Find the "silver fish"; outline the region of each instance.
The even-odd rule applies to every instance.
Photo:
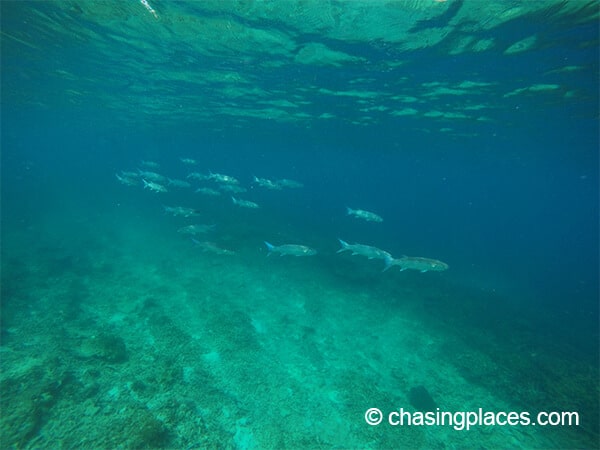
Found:
[[[184,207],[180,206],[171,207],[163,205],[165,212],[174,215],[172,216],[190,217],[197,216],[201,213],[193,208]]]
[[[150,189],[151,191],[158,192],[167,192],[167,191],[166,187],[158,183],[151,181],[147,181],[146,179],[142,179],[144,184],[144,189]]]
[[[282,188],[283,187],[278,184],[278,182],[270,180],[265,178],[261,178],[254,176],[253,179],[254,183],[261,187],[272,190],[281,190]]]
[[[353,255],[359,255],[367,257],[369,259],[382,259],[387,260],[388,258],[392,258],[390,253],[388,252],[372,246],[361,244],[350,244],[340,239],[338,239],[342,246],[337,253],[340,253],[346,251],[351,251]]]
[[[180,188],[190,188],[191,186],[192,185],[188,182],[183,180],[175,179],[168,178],[168,185]]]
[[[278,253],[282,256],[286,255],[297,256],[311,256],[317,254],[316,250],[309,247],[303,245],[291,244],[287,244],[275,246],[266,241],[264,242],[267,247],[269,253]]]
[[[115,174],[120,183],[129,186],[134,186],[139,184],[139,179],[134,178],[130,178],[132,177],[126,175],[122,172],[121,174]]]
[[[218,196],[222,194],[220,192],[216,190],[211,188],[203,187],[204,188],[199,188],[194,192],[199,193],[206,195],[213,196]]]
[[[207,241],[201,242],[196,240],[192,238],[192,240],[196,245],[199,248],[203,251],[213,253],[219,255],[234,255],[235,253],[234,251],[226,249],[220,247],[216,244],[212,242]]]
[[[140,176],[144,178],[153,182],[160,183],[165,183],[168,181],[166,177],[162,175],[155,172],[138,170]]]
[[[198,172],[192,172],[185,177],[188,179],[195,179],[199,181],[203,181],[211,179],[209,175],[202,174]]]
[[[159,164],[153,161],[150,161],[142,160],[140,163],[142,166],[155,169],[159,168],[160,166]]]
[[[231,199],[232,197],[233,204],[242,207],[251,209],[255,209],[260,208],[258,204],[254,202],[246,200],[238,199],[232,196]]]
[[[383,222],[383,218],[375,213],[369,211],[358,209],[354,209],[347,207],[347,214],[351,216],[365,220],[371,222]]]
[[[289,179],[282,179],[275,181],[276,185],[283,188],[283,187],[288,188],[301,188],[305,185],[297,181]]]
[[[194,235],[206,233],[215,229],[215,225],[194,224],[178,228],[178,232],[183,234]]]
[[[232,184],[222,184],[218,185],[218,187],[221,191],[231,193],[237,194],[239,193],[243,193],[247,191],[247,189],[241,186]]]
[[[239,180],[231,176],[217,173],[213,173],[211,172],[208,179],[209,179],[218,183],[229,184],[239,184]]]
[[[423,273],[430,271],[444,271],[449,268],[448,264],[438,260],[428,258],[403,256],[400,258],[395,259],[391,257],[385,259],[386,265],[385,270],[386,270],[393,266],[399,266],[401,271],[408,270],[417,270]]]

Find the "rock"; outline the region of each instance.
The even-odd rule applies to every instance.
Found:
[[[410,389],[408,396],[410,404],[417,410],[422,412],[435,411],[438,406],[424,386],[420,385],[421,386],[414,387]]]

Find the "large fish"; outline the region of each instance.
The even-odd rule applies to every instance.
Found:
[[[178,231],[180,233],[191,235],[193,236],[199,234],[206,233],[215,229],[215,225],[197,224],[192,224],[194,225],[189,225],[179,228]]]
[[[429,258],[404,256],[396,259],[390,256],[389,258],[385,258],[386,266],[384,270],[386,270],[393,266],[399,266],[401,271],[408,270],[417,270],[422,273],[430,271],[444,271],[449,268],[448,264],[438,260]]]
[[[147,181],[146,179],[142,179],[142,180],[144,184],[144,189],[150,189],[151,191],[158,192],[167,192],[167,191],[166,187],[158,183],[151,181]]]
[[[286,244],[278,246],[275,246],[266,241],[265,242],[269,253],[278,253],[282,256],[286,255],[297,256],[311,256],[317,254],[316,250],[309,247],[303,245],[291,244]]]
[[[371,222],[383,222],[383,218],[375,213],[369,211],[358,209],[354,209],[347,207],[347,214],[351,216]]]
[[[174,216],[179,216],[188,218],[197,216],[201,213],[198,210],[191,208],[179,206],[172,207],[163,205],[165,213],[171,214]]]
[[[234,205],[235,205],[246,208],[253,209],[258,209],[259,205],[256,203],[251,201],[240,199],[238,199],[232,196],[231,198]]]
[[[382,259],[387,260],[388,258],[392,258],[391,254],[385,251],[375,247],[367,245],[361,244],[350,244],[340,239],[338,239],[342,246],[337,253],[348,251],[352,252],[352,255],[359,255],[367,257],[369,259]]]
[[[193,238],[191,240],[197,245],[195,246],[199,248],[203,251],[219,255],[234,255],[235,253],[234,251],[226,249],[220,247],[216,244],[212,242],[207,241],[201,242]]]
[[[272,190],[281,190],[283,186],[281,186],[275,182],[269,179],[256,177],[257,176],[253,176],[253,179],[254,183],[261,187]]]

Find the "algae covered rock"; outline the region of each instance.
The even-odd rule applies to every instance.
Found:
[[[437,405],[425,387],[420,385],[410,389],[408,396],[410,404],[417,410],[423,412],[436,411]]]
[[[86,359],[91,358],[95,358],[112,363],[122,363],[128,361],[128,355],[126,346],[122,338],[118,336],[109,334],[100,334],[89,337],[83,339],[74,351],[77,356]]]

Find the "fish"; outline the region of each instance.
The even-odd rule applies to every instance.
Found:
[[[195,235],[208,232],[214,230],[215,226],[214,224],[212,225],[198,224],[194,224],[179,228],[178,231],[179,233],[191,235]]]
[[[272,190],[281,190],[282,186],[279,185],[277,181],[273,181],[265,178],[261,178],[254,176],[253,175],[253,179],[254,183],[261,187]]]
[[[360,244],[350,244],[340,239],[338,239],[342,247],[336,252],[339,253],[346,251],[351,251],[353,255],[359,255],[367,257],[369,259],[382,259],[386,261],[390,258],[392,258],[391,254],[388,252],[372,246]]]
[[[191,186],[192,185],[188,182],[183,180],[175,179],[168,178],[168,185],[180,188],[190,188]]]
[[[222,248],[221,248],[216,244],[212,242],[207,241],[201,242],[197,240],[192,238],[192,240],[196,246],[205,252],[208,252],[220,255],[234,255],[235,253],[234,251]]]
[[[197,161],[193,159],[189,158],[179,158],[182,163],[189,165],[196,165],[197,163]]]
[[[287,244],[275,246],[266,241],[263,241],[267,247],[269,254],[274,253],[279,253],[281,257],[285,255],[296,256],[311,256],[317,254],[316,250],[309,247],[303,245],[291,244]]]
[[[227,175],[217,173],[213,173],[211,172],[208,178],[209,179],[218,183],[229,184],[239,184],[239,180],[238,180],[234,177]]]
[[[138,169],[138,171],[141,177],[157,183],[165,183],[169,180],[164,176],[155,172],[149,171],[143,171]]]
[[[145,167],[157,169],[161,166],[157,163],[153,161],[149,161],[143,160],[140,163],[141,165]]]
[[[305,186],[301,183],[297,181],[289,179],[283,179],[275,181],[275,184],[280,187],[293,188],[301,188]]]
[[[220,184],[218,187],[221,191],[231,193],[236,193],[234,194],[247,192],[247,189],[241,186],[233,184]]]
[[[232,196],[231,198],[233,202],[233,204],[242,207],[251,209],[255,209],[260,208],[258,204],[254,202],[246,200],[238,199]]]
[[[450,266],[444,262],[434,259],[419,257],[414,257],[404,256],[396,259],[390,256],[391,257],[385,259],[386,266],[384,270],[386,270],[393,266],[400,266],[400,271],[409,270],[417,270],[423,273],[430,271],[446,271]]]
[[[354,209],[347,207],[347,215],[348,215],[365,220],[369,222],[383,222],[383,218],[375,213],[369,211],[358,209]]]
[[[200,188],[196,189],[195,193],[200,193],[205,195],[214,196],[218,196],[222,194],[220,192],[216,190],[211,188],[203,187],[204,188]]]
[[[188,179],[195,179],[199,181],[203,181],[208,180],[210,179],[210,175],[202,174],[198,172],[192,172],[185,177]]]
[[[138,172],[128,171],[121,171],[120,175],[127,178],[140,178],[140,174]]]
[[[138,180],[126,175],[122,172],[121,174],[115,174],[120,183],[129,186],[134,186],[139,184]]]
[[[174,215],[172,216],[191,217],[197,216],[200,214],[198,210],[191,208],[179,206],[171,207],[163,205],[165,212]]]
[[[142,180],[144,184],[144,189],[148,188],[152,191],[157,192],[167,192],[167,188],[164,186],[158,183],[151,181],[147,181],[147,180],[143,178]]]

